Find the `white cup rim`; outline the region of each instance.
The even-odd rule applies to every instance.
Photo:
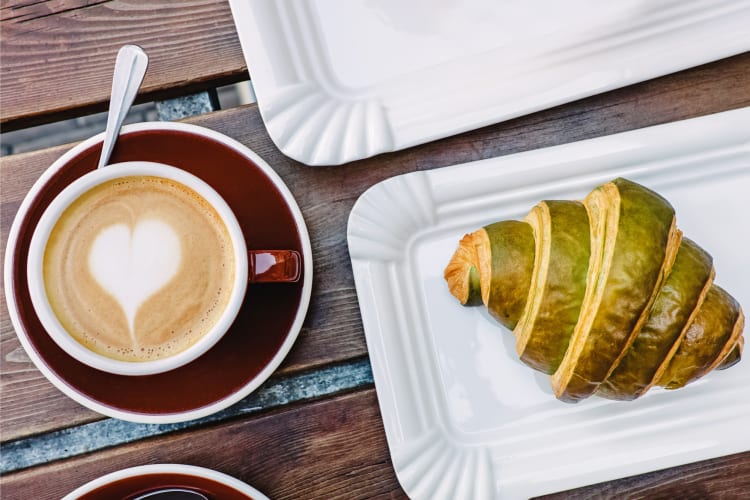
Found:
[[[245,297],[248,281],[248,261],[245,237],[234,213],[220,194],[207,183],[193,174],[176,167],[151,161],[130,161],[110,165],[87,173],[64,188],[53,200],[45,210],[34,230],[29,248],[27,264],[27,280],[33,307],[43,326],[54,342],[70,356],[91,367],[114,374],[135,376],[157,374],[172,370],[189,363],[204,354],[219,341],[229,329],[241,308]],[[73,339],[60,322],[52,309],[46,294],[42,271],[44,252],[51,231],[62,212],[81,195],[101,183],[118,178],[145,175],[166,178],[183,184],[194,190],[210,203],[220,216],[228,230],[232,241],[235,264],[235,276],[228,303],[219,319],[197,342],[172,356],[150,361],[125,361],[113,359],[94,352]]]

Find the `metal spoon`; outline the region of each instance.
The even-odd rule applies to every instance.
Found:
[[[135,98],[148,66],[148,57],[141,47],[134,45],[125,45],[119,50],[116,60],[113,78],[110,104],[100,160],[97,168],[101,168],[107,165],[124,119]]]
[[[162,490],[153,491],[137,497],[133,500],[208,500],[208,498],[202,494],[198,492],[181,488],[167,488]]]

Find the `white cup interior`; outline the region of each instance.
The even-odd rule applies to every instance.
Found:
[[[103,371],[124,375],[146,375],[160,373],[177,368],[194,360],[210,349],[228,330],[242,306],[248,282],[248,261],[245,239],[236,217],[224,199],[207,183],[194,175],[172,166],[153,162],[135,161],[114,164],[89,172],[69,185],[52,201],[43,214],[33,233],[28,255],[27,268],[29,291],[35,311],[45,329],[58,346],[71,356],[84,364]],[[43,276],[43,258],[48,239],[55,224],[66,208],[84,193],[96,186],[110,180],[128,176],[155,176],[169,179],[187,186],[195,191],[210,203],[221,217],[230,235],[235,263],[235,277],[228,303],[218,321],[194,344],[182,351],[161,359],[145,361],[123,361],[100,355],[76,341],[64,328],[53,311],[47,296]]]

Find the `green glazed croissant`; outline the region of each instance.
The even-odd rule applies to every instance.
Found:
[[[655,385],[671,389],[682,387],[716,368],[724,369],[740,361],[743,344],[744,315],[738,302],[714,283],[714,270],[711,256],[676,229],[674,209],[663,197],[640,185],[621,178],[595,188],[583,201],[542,201],[521,221],[498,221],[463,237],[444,274],[451,293],[464,305],[484,304],[495,319],[514,332],[518,357],[530,367],[548,374],[557,399],[572,403],[596,394],[613,400],[635,400]]]

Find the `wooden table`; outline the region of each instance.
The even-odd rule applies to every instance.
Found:
[[[750,57],[748,53],[425,145],[339,167],[309,168],[284,157],[270,141],[255,105],[209,113],[185,120],[228,134],[257,152],[278,172],[298,200],[311,234],[316,273],[310,309],[300,336],[284,364],[259,391],[217,416],[181,425],[139,425],[102,417],[70,400],[48,382],[27,358],[12,329],[4,299],[1,316],[0,422],[3,442],[1,496],[8,499],[57,498],[103,473],[140,464],[171,462],[206,466],[242,479],[274,498],[404,498],[394,473],[387,448],[370,370],[345,237],[346,219],[355,199],[371,185],[394,175],[550,146],[750,105]],[[7,0],[2,8],[0,120],[5,131],[105,109],[115,52],[123,43],[138,43],[150,54],[151,63],[139,101],[159,100],[197,92],[248,78],[227,2],[220,0],[159,1],[139,0],[107,1],[73,0],[37,1]],[[551,498],[578,497],[747,498],[750,493],[750,452],[554,494]],[[4,253],[9,227],[23,197],[40,174],[70,145],[3,158],[0,168],[2,195],[2,249]]]

